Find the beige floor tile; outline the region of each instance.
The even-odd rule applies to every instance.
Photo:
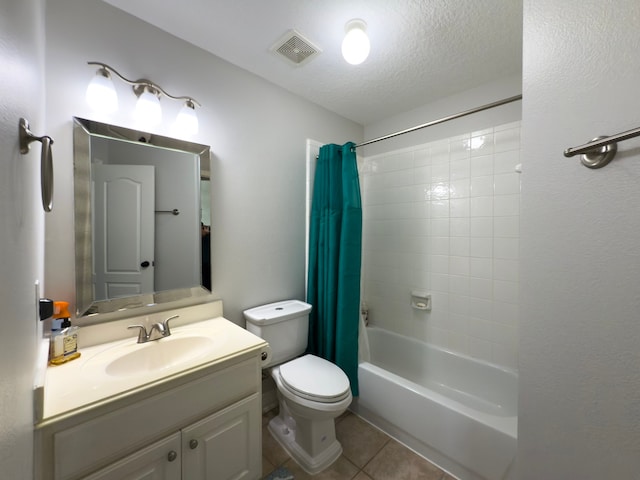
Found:
[[[364,471],[374,480],[441,480],[444,472],[437,467],[400,444],[394,440],[390,440],[384,447],[374,458],[374,459],[365,466]]]
[[[457,480],[456,477],[454,477],[446,473],[445,473],[441,480]]]
[[[275,465],[272,464],[268,459],[263,456],[262,459],[262,477],[266,476],[274,470],[275,470]]]
[[[343,455],[360,468],[367,464],[383,447],[390,439],[387,435],[369,424],[356,415],[350,414],[342,419],[336,426],[336,437],[343,447]]]
[[[373,480],[371,477],[362,471],[352,480]]]
[[[267,426],[265,425],[262,430],[262,453],[264,458],[265,458],[275,467],[282,465],[289,457],[287,453],[273,437],[268,430]]]
[[[357,475],[359,470],[356,466],[343,456],[341,456],[336,462],[326,469],[319,473],[313,476],[306,473],[295,461],[290,460],[285,463],[285,467],[289,469],[294,476],[295,480],[351,480]]]

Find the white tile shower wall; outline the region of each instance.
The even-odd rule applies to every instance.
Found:
[[[514,170],[520,162],[520,121],[367,158],[360,164],[363,202],[363,298],[368,307],[371,324],[442,346],[468,355],[515,369],[517,365],[519,249],[520,175]],[[411,290],[424,290],[431,293],[433,305],[431,312],[412,309],[410,305]]]

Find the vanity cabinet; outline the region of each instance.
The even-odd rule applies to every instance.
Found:
[[[261,371],[260,348],[255,348],[228,359],[121,395],[108,401],[46,420],[36,426],[35,442],[36,454],[36,480],[121,480],[125,479],[256,480],[261,477]]]
[[[260,450],[260,440],[255,432],[260,430],[260,399],[256,394],[232,406],[191,425],[174,434],[143,449],[85,478],[85,480],[139,480],[153,478],[168,480],[210,480],[249,480],[259,478],[261,471],[260,461],[256,462],[255,453]]]

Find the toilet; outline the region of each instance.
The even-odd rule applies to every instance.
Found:
[[[298,300],[288,300],[257,307],[244,311],[246,329],[268,342],[270,351],[262,367],[268,370],[276,385],[279,405],[279,414],[269,422],[268,429],[275,439],[306,472],[312,475],[320,472],[336,461],[342,453],[342,447],[335,435],[335,418],[345,412],[352,400],[352,396],[348,377],[338,366],[324,359],[310,354],[302,355],[307,347],[309,316],[312,306]]]

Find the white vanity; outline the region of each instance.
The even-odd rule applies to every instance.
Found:
[[[171,336],[138,345],[135,332],[126,330],[127,325],[140,323],[139,319],[114,322],[108,327],[113,331],[123,329],[125,337],[83,348],[81,331],[81,357],[66,364],[47,368],[41,406],[41,419],[35,427],[36,480],[72,480],[76,479],[109,480],[160,478],[168,480],[233,479],[255,480],[261,477],[261,355],[269,346],[261,339],[220,316],[196,318],[217,308],[200,306],[192,310],[200,313],[190,316],[186,309],[178,312],[182,317],[171,324]],[[89,326],[86,333],[88,339],[92,334]]]

